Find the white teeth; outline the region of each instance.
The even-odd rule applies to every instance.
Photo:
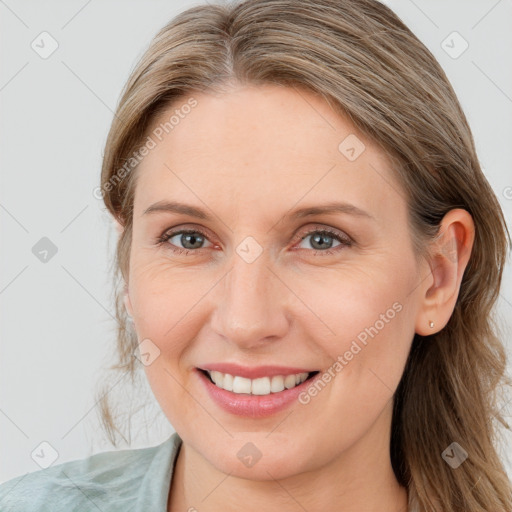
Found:
[[[271,387],[271,392],[275,392],[273,393],[279,392],[285,389],[284,382],[284,377],[282,376],[276,376],[271,379],[271,384],[270,389]]]
[[[284,386],[288,389],[295,387],[295,375],[287,375],[284,381]]]
[[[271,380],[267,377],[263,377],[252,380],[251,389],[251,393],[255,395],[266,395],[270,394],[271,390]]]
[[[251,392],[251,380],[249,379],[238,376],[234,376],[233,379],[233,387],[232,391],[235,393],[245,393],[250,394]],[[218,386],[223,388],[222,384]]]
[[[223,379],[222,387],[226,390],[231,391],[233,390],[233,376],[229,374],[224,374]]]
[[[207,371],[210,376],[217,387],[239,394],[268,395],[271,393],[277,393],[285,389],[290,389],[300,384],[306,380],[309,374],[307,372],[285,376],[263,377],[255,379],[250,379],[239,376],[235,376],[228,374],[224,374],[217,371]]]

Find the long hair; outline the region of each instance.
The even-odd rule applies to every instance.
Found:
[[[229,84],[275,84],[315,92],[377,144],[394,163],[393,168],[407,198],[410,230],[416,256],[429,259],[428,244],[439,233],[440,221],[452,208],[463,208],[472,215],[476,228],[473,250],[462,279],[459,295],[451,319],[441,331],[428,337],[414,336],[409,357],[394,399],[390,453],[397,481],[408,489],[410,503],[423,512],[510,512],[512,508],[511,484],[497,452],[498,421],[507,426],[499,411],[499,398],[510,382],[506,374],[506,355],[494,314],[510,239],[501,207],[480,167],[470,127],[449,80],[432,54],[389,8],[375,0],[250,0],[228,4],[195,6],[179,14],[157,34],[131,74],[121,96],[106,143],[100,187],[107,210],[125,227],[117,243],[114,283],[116,298],[118,361],[110,369],[135,378],[139,367],[133,357],[138,338],[128,321],[122,299],[123,283],[127,281],[132,231],[132,217],[139,151],[156,116],[180,99],[185,104],[193,92],[225,91]],[[113,446],[121,433],[111,409],[107,393],[100,393],[100,408],[103,425]],[[446,463],[441,454],[456,442],[469,456],[457,469]]]

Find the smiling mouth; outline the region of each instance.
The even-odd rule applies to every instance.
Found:
[[[199,371],[212,383],[217,387],[236,394],[257,395],[268,395],[278,393],[285,390],[294,388],[315,377],[320,371],[315,371],[307,373],[295,374],[285,376],[281,375],[251,379],[229,374],[224,374],[217,371],[209,371],[198,368]]]

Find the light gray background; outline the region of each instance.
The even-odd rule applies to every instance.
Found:
[[[109,273],[116,235],[100,201],[91,192],[98,186],[102,151],[117,100],[126,78],[156,32],[177,13],[200,2],[183,1],[83,0],[54,1],[0,0],[0,27],[1,49],[0,92],[1,107],[0,264],[0,482],[40,468],[30,455],[44,440],[58,452],[57,464],[112,448],[101,438],[92,391],[110,361],[115,331]],[[484,170],[502,205],[510,225],[512,203],[512,0],[472,0],[456,1],[398,0],[386,2],[433,52],[449,76],[469,120]],[[144,415],[135,416],[132,448],[159,444],[174,431],[161,413],[149,434],[143,429]],[[499,309],[509,340],[512,329],[512,296],[509,261]],[[60,46],[48,59],[42,59],[31,47],[32,42],[42,31],[48,31]],[[440,45],[455,30],[469,43],[469,48],[455,60]],[[32,248],[43,237],[48,237],[58,248],[57,254],[44,264],[32,254]],[[502,452],[512,453],[512,436],[507,432]],[[160,411],[153,398],[149,410]],[[508,469],[512,475],[510,459],[505,459]],[[122,397],[122,388],[111,391]]]

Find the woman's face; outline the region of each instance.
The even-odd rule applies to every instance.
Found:
[[[160,406],[184,442],[220,471],[252,479],[281,478],[324,466],[337,460],[366,460],[388,454],[393,394],[399,382],[415,330],[427,268],[418,268],[414,258],[404,195],[390,171],[384,155],[318,97],[307,92],[269,85],[238,88],[220,95],[198,93],[175,102],[154,124],[147,140],[150,150],[137,171],[127,305],[134,319],[149,383]],[[317,378],[303,383],[298,391],[270,392],[265,377],[256,383],[239,378],[259,366],[281,366],[286,368],[252,373],[257,378],[318,370]],[[198,369],[230,362],[242,366],[235,388],[246,394],[223,391],[223,405],[213,397],[216,387]],[[312,211],[336,204],[344,205],[324,213]],[[182,204],[182,213],[174,210],[169,203]],[[267,380],[278,389],[279,378]],[[248,389],[263,393],[249,396]]]

